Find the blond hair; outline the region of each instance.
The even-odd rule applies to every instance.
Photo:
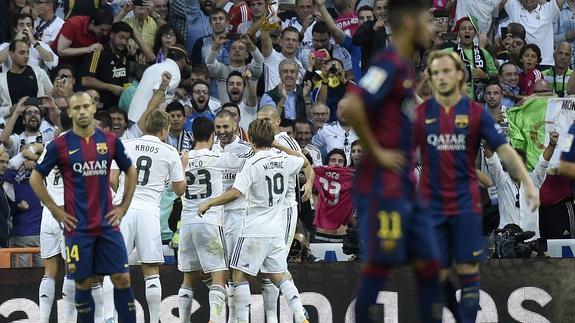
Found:
[[[467,88],[467,81],[468,73],[464,63],[459,55],[452,51],[438,50],[432,52],[428,55],[426,73],[431,83],[431,65],[433,61],[441,58],[446,57],[450,58],[453,62],[457,70],[462,71],[464,76],[460,82],[459,87],[462,94],[466,94]],[[429,84],[432,85],[432,83]]]
[[[145,124],[145,132],[149,134],[157,134],[161,132],[161,130],[166,129],[169,127],[171,121],[170,116],[167,112],[160,110],[154,110],[146,117]]]

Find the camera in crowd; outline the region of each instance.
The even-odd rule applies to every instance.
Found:
[[[332,64],[328,70],[329,73],[332,74],[337,75],[338,73],[338,69],[336,64],[334,64],[336,63]]]
[[[490,246],[490,250],[492,251],[491,258],[530,258],[533,252],[538,250],[537,240],[528,242],[525,241],[535,236],[535,232],[531,231],[523,231],[517,224],[508,224],[501,229],[496,229],[489,238]]]

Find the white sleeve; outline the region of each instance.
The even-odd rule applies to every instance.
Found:
[[[50,70],[57,66],[58,66],[59,60],[59,58],[57,54],[53,52],[53,51],[50,46],[43,42],[39,42],[40,46],[44,49],[50,52],[53,56],[53,60],[50,62],[48,62],[44,61],[44,63],[49,70],[50,68]],[[39,52],[35,49],[34,50],[37,54],[39,57]]]
[[[541,154],[539,158],[539,159],[534,168],[532,172],[529,174],[534,184],[537,188],[541,188],[542,185],[546,178],[546,171],[548,167],[550,162],[545,160]]]
[[[240,191],[243,195],[247,195],[251,186],[252,182],[251,169],[252,168],[247,165],[245,165],[239,173],[237,173],[234,183],[232,187]]]
[[[516,15],[520,12],[521,6],[520,8],[521,5],[518,0],[507,0],[505,4],[504,8],[508,15],[511,21],[513,21],[517,19]]]
[[[288,155],[287,157],[288,164],[287,162],[289,175],[297,174],[302,168],[304,164],[304,159],[303,157],[299,157]]]
[[[178,153],[174,152],[171,157],[170,173],[169,177],[171,182],[180,182],[185,180],[184,170],[180,159]]]
[[[494,180],[496,187],[502,187],[505,182],[507,176],[509,176],[503,169],[502,165],[498,156],[496,152],[492,157],[484,159],[486,160],[488,172],[492,179]]]

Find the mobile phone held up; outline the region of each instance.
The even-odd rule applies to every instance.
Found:
[[[312,52],[315,58],[326,58],[327,56],[325,51],[321,50],[317,50]]]

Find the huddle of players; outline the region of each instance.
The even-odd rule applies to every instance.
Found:
[[[178,267],[185,274],[179,294],[180,322],[190,322],[194,284],[204,279],[204,275],[210,275],[209,286],[210,322],[219,322],[227,297],[229,322],[248,322],[251,297],[246,275],[256,276],[260,272],[267,275],[263,282],[263,291],[268,322],[277,322],[277,299],[280,289],[294,313],[296,322],[307,322],[306,316],[297,291],[287,271],[287,256],[295,230],[297,215],[296,186],[295,177],[303,167],[309,183],[313,183],[313,171],[308,161],[298,152],[277,146],[294,157],[271,147],[274,142],[274,121],[279,127],[279,115],[268,108],[268,120],[255,120],[248,130],[253,146],[237,137],[237,127],[230,112],[220,110],[214,122],[203,117],[194,121],[192,131],[195,142],[193,151],[178,153],[175,148],[165,143],[169,130],[170,119],[166,112],[153,111],[146,120],[145,135],[140,138],[122,140],[126,153],[136,167],[137,177],[135,191],[128,210],[119,225],[128,255],[136,248],[143,271],[151,322],[158,322],[161,299],[161,284],[159,276],[159,266],[163,261],[159,216],[160,199],[167,181],[171,183],[171,188],[183,201],[178,258]],[[112,163],[110,175],[112,188],[116,189],[114,205],[120,204],[124,195],[125,177],[116,164]],[[62,181],[56,181],[54,170],[48,177],[50,193],[56,195],[57,205],[64,205]],[[278,133],[277,139],[299,151],[296,141],[285,142],[287,135]],[[311,192],[311,185],[306,185],[302,198],[308,199]],[[227,282],[229,267],[233,268],[232,282]],[[223,200],[219,197],[223,192],[235,194]],[[57,235],[53,235],[53,249],[58,249]],[[220,140],[214,145],[214,129]],[[54,227],[60,227],[54,220]]]

